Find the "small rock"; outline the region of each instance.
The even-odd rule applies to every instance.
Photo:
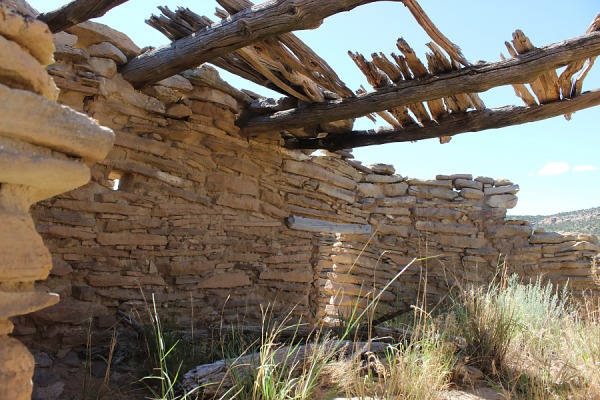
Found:
[[[127,57],[116,47],[112,44],[108,42],[102,42],[102,43],[90,45],[88,49],[91,56],[95,57],[112,59],[114,61],[119,65],[127,62]]]
[[[52,366],[53,362],[51,358],[49,357],[47,353],[43,352],[34,355],[34,358],[36,366],[38,366],[42,368],[47,368]]]
[[[37,369],[36,367],[33,378],[34,386],[45,387],[49,386],[59,380],[58,376],[53,373],[47,371],[43,369]]]
[[[109,58],[105,58],[91,57],[88,62],[90,66],[94,71],[97,75],[108,78],[112,78],[116,74],[117,70],[117,66],[114,60]]]
[[[81,361],[76,353],[77,352],[71,350],[71,351],[67,352],[63,359],[60,362],[68,366],[78,367],[81,366]]]
[[[41,387],[34,385],[34,388],[32,396],[32,400],[56,400],[60,399],[63,392],[65,384],[61,381],[57,381],[50,385],[45,387]]]
[[[370,168],[373,172],[373,173],[381,175],[394,175],[395,173],[395,169],[393,165],[380,163],[375,163],[377,164],[371,164],[366,167]]]
[[[166,110],[165,115],[172,118],[177,119],[181,119],[189,116],[192,115],[192,110],[188,107],[182,104],[171,104],[166,107]]]

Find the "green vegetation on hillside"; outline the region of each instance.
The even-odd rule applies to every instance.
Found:
[[[510,219],[523,220],[530,222],[534,228],[542,228],[547,231],[562,232],[570,232],[594,234],[600,236],[600,207],[596,207],[588,209],[566,212],[543,216],[539,215],[535,216],[522,215],[514,216],[509,216]]]

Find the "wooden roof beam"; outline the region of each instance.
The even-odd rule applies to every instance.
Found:
[[[56,33],[93,18],[101,17],[113,8],[119,6],[129,0],[74,0],[56,10],[46,13],[40,14],[37,18],[47,24],[52,32]]]
[[[440,120],[437,125],[421,127],[415,126],[404,128],[385,128],[378,131],[355,131],[337,134],[331,134],[323,138],[297,138],[286,141],[286,147],[293,149],[325,149],[331,151],[390,143],[414,141],[455,135],[464,133],[495,129],[543,120],[594,106],[600,105],[600,88],[572,98],[540,105],[526,106],[507,106],[499,108],[476,111],[451,115]]]
[[[125,65],[120,71],[125,79],[139,89],[185,70],[196,67],[204,62],[226,55],[259,40],[295,30],[315,28],[327,17],[341,12],[348,11],[358,6],[379,1],[377,0],[280,0],[266,2],[244,10],[208,28],[137,57]]]
[[[575,61],[600,55],[600,32],[594,32],[546,46],[507,60],[470,66],[454,72],[402,82],[379,89],[375,92],[341,100],[308,105],[298,108],[264,116],[250,116],[238,121],[243,134],[251,136],[266,132],[279,131],[315,125],[330,121],[360,117],[371,113],[425,101],[438,99],[460,93],[482,92],[494,87],[517,83],[526,83],[535,79],[541,74],[549,70],[559,68]]]

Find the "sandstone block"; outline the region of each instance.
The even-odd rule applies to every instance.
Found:
[[[91,45],[105,42],[109,42],[117,48],[130,59],[135,57],[141,53],[140,48],[134,44],[132,40],[126,35],[105,25],[95,22],[87,21],[67,29],[66,31],[78,37],[77,47],[85,48]]]
[[[0,291],[0,320],[4,320],[15,316],[28,314],[53,305],[59,301],[58,295],[53,293],[39,292],[8,292]]]
[[[88,49],[89,52],[92,57],[104,58],[113,60],[117,65],[125,64],[127,61],[127,57],[117,47],[112,44],[108,42],[103,42],[91,45]]]
[[[530,244],[557,244],[575,240],[577,239],[577,235],[571,234],[562,234],[554,232],[550,232],[546,233],[537,233],[533,234],[530,238]]]
[[[15,42],[28,51],[44,67],[54,63],[53,54],[55,49],[52,34],[45,23],[30,17],[28,17],[16,12],[4,4],[0,4],[0,35],[7,39]],[[4,58],[7,53],[2,53]]]
[[[109,129],[99,125],[87,116],[28,92],[10,89],[0,83],[0,119],[2,123],[0,130],[0,136],[5,136],[26,142],[50,148],[63,153],[81,157],[88,161],[93,162],[103,159],[112,148],[114,140],[114,133]],[[29,111],[33,109],[37,110],[34,114]]]
[[[451,201],[458,197],[458,193],[450,189],[442,187],[415,186],[414,186],[410,186],[408,192],[409,195],[421,199],[432,199],[437,198],[445,200]]]
[[[88,61],[89,65],[94,71],[98,75],[107,78],[112,78],[117,72],[117,65],[115,61],[109,58],[90,57]]]
[[[459,179],[466,180],[472,180],[473,178],[471,174],[459,174],[445,175],[439,174],[441,175],[436,175],[436,180],[449,180],[454,181]]]
[[[209,278],[204,280],[198,284],[198,288],[204,289],[221,288],[233,288],[247,286],[251,284],[251,282],[248,275],[244,273],[238,273],[230,272],[225,274],[214,275]]]
[[[348,178],[346,178],[328,170],[314,165],[308,162],[301,162],[290,160],[285,160],[283,164],[283,171],[286,172],[312,178],[339,186],[345,189],[354,190],[357,186],[356,182]]]
[[[2,245],[0,248],[0,279],[4,282],[31,282],[37,280],[45,279],[51,269],[51,257],[49,252],[37,232],[29,215],[25,214],[8,213],[2,212],[0,215],[0,242]],[[27,243],[26,247],[22,244]]]
[[[0,62],[0,83],[16,89],[28,90],[54,101],[58,98],[59,91],[54,82],[39,62],[24,49],[20,47],[17,43],[10,41],[0,35]]]
[[[18,144],[13,141],[9,141],[2,137],[0,131],[0,182],[29,186],[37,189],[35,196],[29,195],[30,202],[38,201],[74,189],[87,183],[90,178],[89,168],[83,163],[53,156],[49,150],[33,146],[22,148],[24,144]]]
[[[514,185],[513,182],[505,178],[494,179],[494,186],[501,187],[506,186],[510,186]]]
[[[348,204],[354,203],[356,196],[355,192],[353,191],[326,184],[327,183],[320,183],[317,189],[317,191],[326,195],[343,201]]]
[[[165,236],[145,234],[119,233],[99,233],[97,235],[97,240],[99,244],[106,245],[128,245],[151,246],[161,246],[167,244],[167,239]]]
[[[259,276],[259,279],[264,280],[273,280],[277,281],[290,282],[311,283],[314,279],[313,272],[307,268],[306,270],[278,271],[262,271]]]
[[[485,195],[482,190],[478,189],[466,188],[464,188],[460,190],[459,195],[467,199],[471,199],[476,200],[482,199]]]
[[[444,246],[454,247],[459,248],[466,248],[479,249],[485,246],[487,242],[486,239],[461,236],[447,235],[437,235],[435,240],[440,244]]]
[[[259,166],[252,161],[232,156],[225,154],[215,153],[212,157],[216,164],[230,169],[241,173],[247,175],[258,177],[261,173]]]
[[[485,201],[487,205],[493,208],[500,208],[509,209],[514,208],[517,204],[518,199],[515,195],[511,194],[498,194],[496,195],[492,195],[488,197]]]
[[[479,176],[475,178],[475,180],[480,182],[485,185],[486,184],[493,185],[494,183],[494,178]]]
[[[480,191],[483,190],[483,184],[479,181],[472,180],[462,179],[459,178],[454,181],[454,187],[459,190],[465,188],[475,189]]]
[[[503,238],[524,237],[528,238],[532,233],[532,229],[530,226],[510,225],[491,225],[486,227],[486,236],[492,238]]]
[[[170,77],[157,82],[157,84],[180,92],[185,93],[189,92],[193,90],[193,86],[188,79],[180,75],[174,75]]]
[[[366,174],[362,176],[361,181],[369,183],[396,183],[404,181],[404,177],[397,175],[386,175],[370,174]]]
[[[247,195],[255,197],[258,197],[259,193],[259,188],[257,183],[241,177],[230,175],[232,174],[225,174],[215,173],[207,176],[206,179],[205,187],[208,191],[219,192],[217,193],[226,192]]]
[[[186,106],[182,104],[171,104],[166,107],[166,110],[165,115],[168,117],[176,119],[182,119],[192,115],[192,113],[191,109]]]
[[[160,85],[153,85],[143,90],[143,93],[149,96],[154,97],[162,102],[167,104],[172,103],[176,103],[180,101],[182,97],[180,93],[173,89]]]
[[[359,183],[357,186],[357,191],[360,197],[368,197],[370,198],[383,196],[383,185],[375,185],[371,183]]]
[[[476,226],[454,223],[441,223],[429,221],[417,221],[415,224],[416,229],[423,231],[446,233],[453,234],[470,236],[471,235],[475,235],[479,230]]]
[[[375,203],[379,206],[386,207],[407,207],[416,203],[416,198],[412,196],[403,196],[399,197],[395,197],[377,198]]]
[[[519,190],[519,185],[504,185],[506,186],[501,186],[486,188],[484,190],[484,194],[487,195],[511,194],[516,194]]]
[[[72,298],[67,298],[52,306],[36,312],[31,316],[42,323],[51,324],[59,323],[72,324],[78,324],[83,323],[89,319],[91,315],[95,316],[106,315],[110,313],[105,306],[84,301],[77,300]]]
[[[411,186],[426,186],[444,188],[448,189],[452,189],[453,185],[451,180],[430,180],[414,179],[410,179],[406,182]]]
[[[0,398],[4,399],[19,400],[30,400],[32,393],[32,380],[35,364],[34,359],[25,346],[21,344],[18,340],[8,337],[0,337],[0,382],[3,382],[0,386]]]
[[[66,32],[60,32],[53,34],[53,38],[55,45],[61,45],[70,47],[74,47],[76,44],[78,39],[76,35],[73,35]]]
[[[219,205],[229,207],[234,209],[241,210],[253,211],[258,212],[260,208],[260,201],[254,197],[246,195],[242,195],[226,193],[223,193],[217,197],[216,204]]]
[[[381,175],[394,175],[396,171],[395,170],[394,166],[390,164],[376,163],[374,164],[370,164],[366,166],[373,171],[373,173]]]
[[[112,79],[100,78],[99,94],[114,101],[118,101],[124,105],[131,105],[146,111],[159,114],[164,114],[166,110],[165,108],[165,104],[154,98],[137,91],[126,81],[119,75],[115,75]]]
[[[238,114],[240,110],[236,99],[228,94],[222,92],[216,89],[208,87],[199,86],[195,86],[193,90],[187,94],[188,98],[199,100],[211,102],[224,105],[229,108],[234,114]]]
[[[389,184],[383,185],[383,194],[386,196],[394,197],[398,196],[402,196],[406,195],[408,189],[408,185],[404,183],[396,183],[392,184]]]

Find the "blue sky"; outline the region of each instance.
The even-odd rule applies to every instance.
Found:
[[[441,146],[436,139],[410,143],[391,144],[355,149],[354,156],[366,164],[377,162],[393,164],[399,174],[421,178],[434,178],[436,174],[466,173],[497,178],[508,178],[520,185],[519,203],[511,214],[547,214],[600,206],[600,130],[597,117],[600,113],[599,107],[577,112],[569,122],[560,116],[549,120],[513,127],[455,136],[450,143]],[[498,61],[500,52],[507,55],[504,43],[516,28],[523,30],[537,47],[582,34],[600,10],[598,0],[579,0],[566,3],[558,0],[507,0],[499,2],[456,0],[449,2],[421,0],[420,4],[443,33],[459,46],[469,61]],[[329,63],[352,90],[362,85],[369,88],[365,79],[347,55],[348,50],[361,52],[367,56],[374,52],[396,53],[395,41],[403,36],[421,57],[426,50],[425,43],[431,41],[400,2],[380,2],[360,7],[352,11],[329,18],[317,30],[297,32],[299,36]],[[217,3],[210,0],[130,0],[108,14],[99,21],[126,33],[140,46],[166,44],[168,40],[143,22],[153,13],[158,13],[157,5],[167,5],[173,10],[178,6],[188,7],[196,13],[212,17]],[[510,87],[494,89],[480,95],[489,108],[511,104],[522,105]],[[247,88],[268,96],[267,90],[223,72],[225,79],[238,88]],[[40,11],[49,11],[65,4],[68,0],[29,0],[30,4]],[[583,90],[600,88],[600,64],[586,78]],[[368,121],[359,121],[355,128],[366,129],[377,127]]]

